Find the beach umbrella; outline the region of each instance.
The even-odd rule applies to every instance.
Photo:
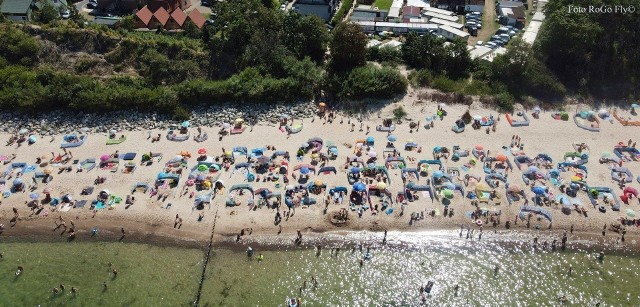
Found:
[[[204,155],[208,152],[207,151],[205,148],[202,148],[198,149],[198,154],[203,155]]]
[[[178,154],[183,157],[192,155],[189,153],[191,152],[186,151],[182,151]]]
[[[63,202],[71,202],[73,199],[71,195],[69,194],[65,194],[62,198]]]
[[[336,147],[333,147],[329,148],[329,151],[332,153],[337,155],[338,153],[338,149]]]
[[[51,194],[51,189],[48,187],[46,187],[43,191],[44,194]]]
[[[370,151],[369,153],[368,151],[368,155],[370,158],[374,158],[377,157],[377,153],[372,151]]]
[[[640,106],[640,105],[634,103],[634,104],[631,105],[631,107],[635,109],[635,108],[639,108]]]
[[[44,168],[43,172],[48,175],[49,175],[53,172],[53,168],[49,167],[45,169]]]
[[[413,139],[409,139],[408,138],[407,143],[415,143],[415,140]]]
[[[34,192],[35,193],[31,193],[29,196],[30,198],[34,200],[38,199],[40,195],[39,194]]]
[[[433,151],[437,153],[441,152],[442,148],[441,146],[435,146],[433,150]]]
[[[395,142],[397,140],[397,136],[393,135],[389,135],[387,138],[387,140],[391,142]]]
[[[537,195],[542,195],[546,193],[546,188],[541,186],[536,186],[531,190]]]
[[[196,178],[197,181],[203,181],[205,178],[205,176],[203,175],[198,175]]]
[[[386,185],[384,182],[378,182],[376,186],[378,190],[379,189],[382,190],[386,189],[387,186]]]
[[[290,117],[290,116],[286,114],[282,114],[281,116],[280,114],[280,119],[289,119]]]
[[[309,147],[309,143],[305,142],[301,144],[300,147],[301,148],[305,148]]]
[[[24,128],[18,131],[20,132],[17,132],[21,135],[27,134],[29,131],[28,129]]]
[[[294,190],[294,186],[292,185],[287,185],[285,188],[285,190],[290,191],[290,190]]]
[[[322,186],[323,185],[323,181],[321,180],[316,180],[315,182],[314,180],[314,185],[318,186]]]
[[[478,115],[474,115],[472,118],[477,121],[478,121],[482,120],[482,116]]]
[[[631,209],[627,209],[626,212],[627,216],[630,217],[635,217],[636,215],[635,211],[634,211]]]
[[[505,162],[507,159],[506,155],[501,154],[497,156],[496,159],[496,160],[501,162]]]
[[[572,176],[571,179],[571,181],[575,182],[576,181],[581,181],[582,179],[581,177],[577,176]]]
[[[529,166],[527,172],[530,173],[536,173],[540,172],[540,169],[538,167],[534,166]]]
[[[358,173],[360,172],[360,168],[358,167],[353,167],[350,169],[351,173]]]
[[[190,122],[189,121],[185,121],[181,123],[181,127],[186,128],[188,128],[190,126]]]
[[[356,182],[353,186],[353,190],[359,192],[365,191],[366,189],[366,185],[364,183],[360,182]]]
[[[514,193],[518,193],[522,191],[522,189],[519,185],[515,184],[513,184],[509,186],[508,191]]]
[[[225,122],[225,123],[222,124],[222,128],[224,129],[228,129],[230,128],[230,124]]]
[[[308,167],[303,167],[300,169],[300,173],[303,174],[309,174],[310,170]]]
[[[438,170],[439,171],[434,171],[432,175],[434,178],[438,179],[443,177],[444,175],[444,173],[443,172]]]
[[[451,183],[452,182],[448,182],[443,185],[448,189],[454,190],[455,188],[455,184]]]
[[[623,190],[623,194],[631,194],[637,197],[638,196],[638,192],[637,189],[636,189],[632,187],[627,187]]]
[[[103,162],[109,160],[110,156],[108,154],[104,154],[100,156],[100,160]]]
[[[215,171],[220,171],[221,168],[220,165],[216,164],[214,164],[209,168],[212,169]]]
[[[541,110],[542,109],[538,106],[535,106],[533,109],[534,112],[540,112]]]
[[[439,104],[440,108],[442,108],[446,107],[446,104],[445,103],[441,103]]]
[[[99,193],[103,193],[109,195],[110,193],[108,189],[104,189]]]
[[[28,141],[31,143],[35,143],[37,141],[37,137],[35,135],[31,135],[30,137],[29,135]]]
[[[205,165],[202,164],[198,166],[197,170],[203,172],[208,170],[208,167]]]
[[[186,185],[189,186],[193,186],[195,182],[194,181],[193,179],[189,179],[188,181],[187,179]]]
[[[449,189],[444,189],[443,191],[442,189],[442,194],[444,197],[451,198],[455,195],[454,194],[453,190]]]
[[[19,185],[23,183],[23,180],[20,178],[16,178],[13,183],[13,185]]]
[[[475,145],[475,149],[481,151],[479,150],[483,150],[483,146],[484,145],[479,144]]]
[[[116,134],[117,132],[117,130],[113,129],[108,132],[111,134]]]

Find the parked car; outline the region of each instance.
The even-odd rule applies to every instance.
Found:
[[[484,42],[482,41],[477,41],[476,44],[476,46],[480,46],[484,45]]]
[[[92,9],[98,8],[97,7],[97,3],[93,2],[89,2],[87,5],[87,8]]]
[[[490,42],[485,45],[485,46],[490,48],[493,49],[497,48],[498,47],[497,44],[494,43],[494,42]]]
[[[69,19],[70,17],[70,12],[69,10],[65,10],[61,13],[61,17],[64,19]]]

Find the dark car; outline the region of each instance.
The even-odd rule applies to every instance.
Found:
[[[92,9],[98,8],[97,7],[97,3],[95,2],[90,2],[87,4],[87,8]]]

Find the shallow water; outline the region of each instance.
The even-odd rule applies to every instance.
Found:
[[[53,305],[94,306],[169,306],[186,305],[193,301],[202,267],[203,252],[197,249],[169,248],[140,244],[120,243],[1,243],[0,250],[4,255],[0,262],[0,306],[49,306]],[[52,288],[65,284],[65,294],[52,295]],[[14,276],[18,265],[24,266],[24,272],[19,276]],[[114,279],[109,263],[110,261],[119,273]],[[70,294],[71,287],[77,287],[79,291],[76,297]],[[104,291],[103,282],[107,282],[108,288]]]
[[[249,260],[243,250],[214,249],[207,271],[200,306],[283,306],[286,297],[300,297],[304,306],[416,306],[422,303],[418,288],[431,280],[435,283],[425,303],[432,306],[537,306],[560,305],[557,295],[566,295],[570,304],[576,306],[592,306],[599,302],[615,306],[640,306],[640,297],[638,292],[640,260],[637,256],[607,254],[601,264],[592,252],[556,252],[536,250],[524,243],[471,242],[448,233],[413,234],[389,233],[389,244],[381,246],[379,236],[375,239],[367,235],[349,234],[344,241],[377,242],[370,250],[372,259],[363,261],[362,269],[358,264],[367,247],[361,252],[358,245],[343,245],[337,255],[331,255],[331,246],[339,246],[326,241],[319,257],[314,249],[298,248],[262,250],[256,245],[254,258]],[[0,247],[5,256],[0,261],[0,306],[74,305],[81,306],[186,306],[192,303],[196,293],[204,256],[203,250],[159,247],[142,244],[94,243],[3,243]],[[66,294],[54,296],[50,290],[62,283],[66,286]],[[17,265],[24,265],[25,271],[19,278],[14,275]],[[119,272],[117,279],[112,277],[109,262],[113,263]],[[81,289],[77,297],[69,295],[72,285]],[[263,261],[256,260],[260,252],[265,256]],[[459,285],[458,295],[454,293],[454,285]],[[108,285],[107,291],[102,291],[105,280]],[[568,274],[569,265],[573,267],[573,274]],[[318,285],[311,282],[314,276]]]
[[[509,245],[486,242],[471,242],[449,237],[432,240],[409,238],[410,245],[377,247],[370,250],[373,257],[360,268],[359,262],[367,248],[342,247],[337,256],[332,256],[330,247],[323,248],[319,257],[314,249],[294,249],[285,251],[255,250],[255,256],[262,252],[264,260],[248,259],[243,251],[216,250],[208,269],[206,282],[203,289],[202,304],[216,306],[283,306],[286,297],[300,297],[304,306],[413,306],[422,304],[419,288],[432,280],[435,284],[424,303],[434,306],[498,306],[561,305],[557,297],[564,294],[572,305],[593,306],[598,302],[618,306],[640,306],[640,297],[638,292],[640,259],[634,256],[607,255],[601,264],[592,252],[556,252],[535,250],[528,246]],[[459,285],[458,295],[454,293],[454,285]],[[568,274],[568,267],[573,266],[573,274]],[[317,286],[311,281],[315,275]],[[300,291],[306,280],[306,288]],[[498,273],[493,272],[498,265]]]

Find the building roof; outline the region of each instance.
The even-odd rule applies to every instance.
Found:
[[[405,6],[402,10],[402,14],[405,15],[420,16],[421,9],[419,7],[409,6]]]
[[[206,21],[203,15],[196,9],[194,9],[189,13],[188,18],[190,20],[199,28],[203,28],[202,27]]]
[[[466,0],[465,3],[467,5],[471,5],[484,6],[485,4],[485,0]]]
[[[163,7],[159,7],[153,15],[158,21],[159,22],[164,26],[167,22],[170,16],[166,9]]]
[[[499,4],[499,6],[503,8],[510,7],[524,7],[524,3],[519,1],[500,1]]]
[[[32,2],[27,0],[4,0],[0,6],[0,11],[5,14],[25,14],[28,12]]]
[[[469,35],[469,33],[462,31],[447,25],[441,25],[440,28],[441,29],[460,37],[468,37]]]
[[[295,2],[297,3],[295,4],[313,5],[329,5],[329,1],[327,0],[299,0]]]
[[[187,15],[181,10],[179,9],[175,9],[170,15],[170,19],[175,21],[179,26],[182,26],[186,20],[187,19]]]
[[[148,25],[153,16],[153,13],[149,10],[147,6],[145,5],[144,7],[137,12],[136,12],[135,16],[145,24],[143,25]]]
[[[407,0],[407,5],[412,6],[423,8],[429,7],[429,1],[427,0]]]

